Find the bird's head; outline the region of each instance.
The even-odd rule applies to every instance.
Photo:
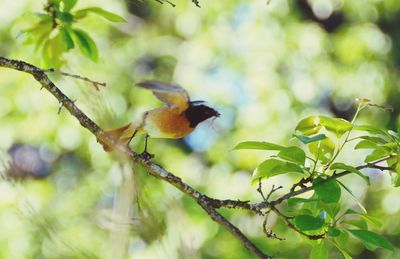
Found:
[[[192,101],[194,102],[190,102],[189,108],[184,112],[190,123],[190,127],[194,128],[195,127],[200,123],[210,118],[215,117],[219,117],[220,115],[216,110],[203,104],[200,104],[203,102],[199,101]]]

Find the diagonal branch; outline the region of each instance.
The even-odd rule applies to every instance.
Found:
[[[132,163],[138,162],[145,168],[150,175],[165,181],[172,185],[196,201],[212,219],[221,225],[245,246],[251,253],[260,258],[272,258],[265,254],[253,243],[235,226],[217,211],[218,206],[215,206],[218,200],[209,198],[184,182],[178,177],[156,164],[141,158],[127,146],[120,145],[107,135],[103,130],[75,105],[73,101],[66,96],[47,76],[44,70],[23,61],[8,59],[0,56],[0,67],[8,68],[31,74],[35,79],[59,101],[61,106],[66,108],[80,123],[83,127],[87,129],[91,132],[99,139],[107,144],[115,146],[116,150],[130,157]],[[234,203],[230,202],[219,201],[220,204],[231,204],[234,208]],[[241,202],[242,205],[246,204],[248,202]]]

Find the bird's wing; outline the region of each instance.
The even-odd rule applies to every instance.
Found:
[[[156,97],[170,107],[175,106],[181,111],[183,111],[188,108],[189,104],[189,97],[186,91],[182,87],[174,85],[167,84],[159,81],[144,81],[137,84],[137,86],[150,90],[151,90]]]

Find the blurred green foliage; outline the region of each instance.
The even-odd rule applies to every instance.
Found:
[[[188,90],[192,98],[206,100],[223,115],[216,121],[204,124],[183,140],[150,140],[150,151],[156,154],[156,161],[191,185],[213,197],[259,201],[260,196],[251,182],[253,170],[267,158],[265,151],[231,151],[238,143],[251,140],[278,143],[283,146],[291,145],[296,122],[311,115],[331,116],[350,120],[355,112],[354,99],[360,97],[393,107],[393,113],[374,108],[359,116],[359,122],[397,131],[400,111],[399,77],[400,43],[399,18],[400,2],[395,0],[369,1],[314,0],[284,1],[273,0],[267,5],[265,1],[201,1],[201,9],[188,0],[174,0],[175,7],[149,0],[103,1],[99,12],[97,1],[60,1],[57,29],[51,28],[48,19],[41,33],[27,33],[32,37],[49,34],[50,38],[43,37],[42,46],[24,45],[27,38],[20,34],[28,28],[37,28],[38,20],[45,19],[47,5],[39,1],[22,1],[0,0],[0,56],[24,60],[39,65],[57,67],[64,71],[107,82],[107,87],[98,91],[88,84],[54,74],[50,76],[67,95],[76,100],[76,104],[105,129],[123,125],[142,112],[160,105],[150,93],[133,88],[132,84],[147,78],[177,82]],[[58,115],[58,104],[50,94],[39,90],[39,86],[30,76],[0,68],[0,170],[8,177],[0,182],[0,258],[103,258],[107,256],[111,208],[115,191],[121,182],[125,162],[104,152],[93,136],[80,127],[79,123],[64,110]],[[137,169],[139,199],[132,225],[129,253],[132,258],[249,258],[253,257],[232,236],[213,222],[195,203],[170,186]],[[392,186],[390,174],[369,170],[370,186],[358,175],[344,177],[341,182],[351,190],[352,194],[342,189],[341,198],[342,206],[359,210],[356,198],[373,217],[382,219],[382,225],[370,225],[371,231],[380,233],[396,247],[394,252],[384,249],[370,251],[364,247],[385,246],[379,239],[360,241],[356,239],[363,232],[353,233],[330,231],[337,241],[318,244],[293,233],[282,220],[271,214],[266,225],[286,241],[268,239],[262,231],[263,218],[241,211],[223,210],[223,214],[230,219],[265,252],[280,258],[319,258],[329,252],[331,258],[341,258],[337,247],[346,247],[341,253],[360,258],[396,258],[400,256],[399,190]],[[302,176],[282,174],[266,179],[263,186],[267,191],[273,185],[284,185],[272,197],[282,195]],[[345,165],[361,164],[370,151],[358,146],[360,152],[354,152],[350,144],[337,159]],[[353,215],[349,223],[365,229],[365,216]],[[114,22],[121,21],[112,14],[120,14],[127,23],[110,23],[99,16]],[[134,149],[142,150],[142,139],[133,142]],[[63,28],[69,26],[76,30],[67,37]],[[88,14],[82,20],[78,10]],[[58,59],[58,64],[45,64]],[[91,59],[81,57],[78,50]],[[300,205],[294,201],[287,207]],[[46,39],[51,47],[44,48]]]

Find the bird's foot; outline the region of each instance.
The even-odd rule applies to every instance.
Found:
[[[150,159],[154,158],[154,154],[151,154],[146,151],[145,151],[140,154],[139,155],[142,159],[147,160],[152,160]]]

